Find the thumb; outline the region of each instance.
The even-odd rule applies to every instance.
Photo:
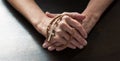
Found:
[[[44,48],[48,48],[51,44],[46,40],[45,40],[42,46]]]
[[[85,19],[85,15],[80,14],[76,14],[75,17],[76,19],[83,20]]]
[[[65,14],[73,18],[74,19],[79,20],[77,21],[81,22],[85,19],[85,15],[79,13],[73,12],[66,12],[62,14]]]
[[[55,14],[48,12],[44,13],[47,14],[45,15],[51,18],[53,18],[59,14]]]
[[[76,14],[74,17],[74,19],[78,20],[81,24],[82,23],[86,17],[85,16],[85,15],[80,14]]]

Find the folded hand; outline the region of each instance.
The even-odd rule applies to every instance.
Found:
[[[61,22],[60,21],[59,25],[55,30],[55,35],[56,36],[52,37],[51,42],[48,42],[47,39],[45,41],[43,45],[44,48],[49,48],[47,49],[51,51],[57,49],[55,50],[60,51],[68,47],[74,49],[76,49],[76,47],[80,48],[80,49],[87,45],[87,41],[84,39],[87,38],[87,33],[81,24],[83,19],[86,17],[78,13],[74,12],[71,13],[63,13],[61,14],[66,14],[66,15],[62,17]],[[60,14],[53,14],[46,12],[46,15],[51,18],[54,18],[58,15]]]

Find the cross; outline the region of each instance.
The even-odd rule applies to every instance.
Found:
[[[51,37],[56,34],[54,32],[54,27],[52,27],[48,32],[49,34],[48,41],[50,41]]]

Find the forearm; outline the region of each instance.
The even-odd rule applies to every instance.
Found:
[[[38,6],[35,2],[34,0],[8,0],[9,3],[17,10],[22,14],[24,15],[22,16],[25,16],[31,24],[35,25],[36,24],[40,22],[38,21],[42,21],[42,18],[46,16],[45,15],[43,12]]]
[[[43,35],[46,36],[46,31],[47,27],[50,22],[51,21],[47,21],[51,19],[47,17],[44,13],[39,7],[34,0],[8,0],[9,3],[17,10],[25,17],[26,17],[31,24],[35,27],[35,29]]]
[[[90,1],[87,7],[83,12],[82,14],[86,15],[86,19],[83,21],[83,25],[87,32],[89,33],[90,31],[99,19],[102,14],[105,10],[112,2],[114,0],[90,0]]]

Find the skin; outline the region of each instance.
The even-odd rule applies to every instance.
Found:
[[[53,18],[51,18],[45,15],[43,12],[38,6],[35,2],[34,0],[20,0],[22,1],[16,0],[8,0],[12,6],[16,8],[19,12],[25,16],[28,20],[35,28],[35,29],[46,37],[48,35],[46,33],[47,27]],[[76,24],[74,25],[79,31],[80,32],[84,35],[86,36],[87,34],[81,25],[80,23],[79,25],[79,22],[74,20],[71,18],[73,20],[71,21],[65,20],[65,17],[59,26],[60,26],[60,27],[62,31],[57,32],[59,31],[56,30],[56,33],[58,33],[65,31],[71,33],[69,29],[70,29],[70,25],[72,25],[74,24],[70,22],[78,23]],[[63,39],[64,40],[62,37],[61,38],[59,34],[58,34],[51,40],[53,41],[57,42],[56,41],[60,43],[64,43]],[[72,44],[71,44],[69,45],[68,46],[68,47],[76,49],[75,48]],[[66,25],[67,27],[67,29],[65,30],[62,30],[63,28],[65,28]],[[84,16],[79,16],[81,18]],[[70,17],[75,17],[76,16],[72,16]],[[82,36],[80,34],[77,35]],[[81,39],[85,39],[83,38],[81,37]],[[33,9],[31,9],[32,6]],[[82,42],[78,42],[80,43]],[[79,44],[81,45],[83,44]]]
[[[80,49],[83,48],[83,46],[86,46],[87,45],[87,42],[86,42],[85,38],[87,38],[87,35],[82,37],[82,36],[79,36],[79,32],[75,31],[75,33],[74,33],[74,38],[72,40],[70,40],[70,43],[67,45],[66,46],[63,46],[63,47],[61,46],[61,47],[56,47],[56,49],[58,51],[62,49],[65,49],[66,48],[69,47],[69,48],[76,49],[76,47],[80,48]],[[72,25],[72,27],[69,27],[70,29],[67,30],[70,31],[71,28],[74,27],[74,28],[77,28],[79,29],[82,30],[82,28],[80,29],[80,27],[74,26],[74,24],[76,24],[78,25],[81,26],[81,25],[78,24],[83,21],[82,21],[85,17],[84,15],[82,15],[76,12],[73,12],[73,13],[68,13],[68,12],[66,12],[62,14],[66,14],[68,15],[67,17],[65,17],[67,21],[70,21],[71,20],[71,21],[75,21],[77,23],[71,22]],[[53,49],[55,49],[55,47],[53,45],[56,45],[57,44],[57,46],[62,45],[60,43],[55,43],[55,44],[54,43],[48,43],[48,42],[45,42],[43,45],[44,48],[48,48],[48,50],[52,51]],[[62,33],[60,32],[61,34],[59,34],[61,37],[64,37],[66,40],[69,40],[70,35],[68,35],[68,34],[62,31]],[[48,17],[54,18],[56,16],[60,14],[51,14],[52,13],[46,12],[46,14]],[[66,25],[63,26],[63,30],[65,30],[65,28],[67,28],[67,27],[65,27]],[[79,21],[77,22],[74,19],[71,19],[74,18]],[[72,18],[70,18],[68,16],[72,16]],[[84,31],[81,31],[82,33],[84,33]],[[72,31],[67,33],[71,33]],[[46,45],[45,47],[44,44]],[[64,42],[64,43],[66,43]],[[64,17],[63,18],[64,18]],[[63,20],[64,21],[64,20]],[[59,33],[59,32],[58,32]],[[73,35],[73,34],[72,34]],[[84,39],[83,38],[84,38]],[[61,41],[61,40],[60,40]],[[64,40],[65,41],[65,40]],[[48,47],[49,46],[49,47]]]
[[[45,40],[44,44],[43,42],[43,47],[46,48],[48,48],[48,50],[53,51],[51,50],[61,51],[68,47],[74,49],[76,49],[76,47],[80,48],[80,49],[87,45],[87,41],[84,39],[87,38],[87,35],[90,31],[95,25],[97,21],[98,21],[100,17],[107,7],[111,4],[113,0],[90,0],[89,4],[88,5],[84,11],[80,14],[80,13],[69,12],[65,13],[69,15],[63,17],[61,23],[60,21],[59,25],[57,29],[55,29],[56,33],[56,36],[52,38],[52,42],[50,43],[49,43]],[[24,16],[27,18],[30,23],[34,26],[37,31],[46,37],[47,36],[46,29],[47,31],[47,27],[51,21],[57,14],[46,13],[46,15],[35,2],[34,0],[8,0],[9,3]],[[58,44],[58,46],[62,44],[65,44],[68,39],[71,35],[70,34],[72,33],[71,29],[74,28],[75,34],[74,33],[73,37],[67,45],[62,47],[56,47]],[[61,36],[64,34],[66,36]],[[32,6],[32,10],[31,8]],[[98,4],[99,3],[101,4]]]
[[[102,14],[106,9],[113,1],[114,0],[90,0],[89,4],[88,4],[86,9],[81,13],[81,15],[85,15],[86,17],[86,18],[82,20],[82,25],[88,34],[95,25],[98,21],[100,17]],[[57,49],[57,48],[52,46],[52,49],[50,50],[54,49],[52,50],[56,49],[60,51],[66,48],[61,49],[63,48],[62,47]],[[49,16],[54,16],[57,14],[48,13],[50,14],[46,14]],[[69,14],[71,14],[70,12]],[[101,4],[98,4],[99,3]],[[74,12],[74,14],[75,14],[75,13]],[[49,45],[49,47],[50,47],[50,46]]]

